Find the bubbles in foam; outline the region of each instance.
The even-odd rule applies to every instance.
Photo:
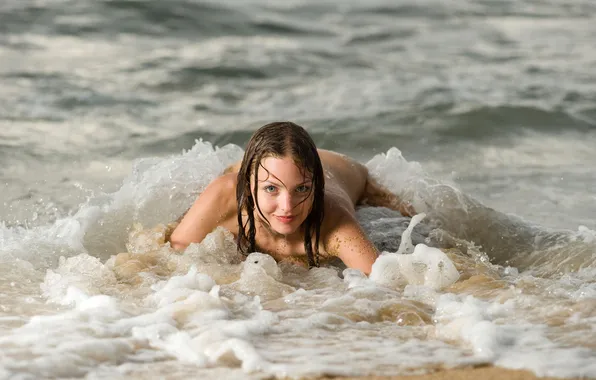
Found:
[[[418,285],[423,285],[435,290],[443,289],[451,285],[457,281],[459,277],[459,273],[451,260],[440,249],[429,247],[423,244],[417,244],[412,254],[396,254],[386,253],[378,258],[374,264],[370,277],[370,279],[381,285],[387,286],[391,288],[398,288],[407,284]]]
[[[400,260],[400,267],[403,268],[403,276],[407,279],[409,284],[421,284],[436,290],[444,288],[456,282],[459,277],[459,273],[450,259],[440,250],[436,248],[429,247],[423,244],[418,244],[411,255],[406,255],[398,256]]]
[[[282,273],[275,260],[269,255],[257,252],[255,252],[248,255],[248,256],[244,262],[243,271],[243,275],[251,276],[255,276],[266,275],[272,278],[277,281],[280,281],[282,278]]]
[[[382,285],[392,288],[397,288],[406,284],[419,285],[424,285],[436,290],[442,289],[456,282],[459,277],[459,273],[451,260],[440,249],[429,247],[424,244],[417,244],[414,248],[410,236],[413,229],[425,216],[424,212],[413,217],[411,223],[403,234],[399,249],[395,254],[385,253],[378,258],[373,265],[370,279]]]
[[[116,284],[116,278],[113,272],[103,265],[98,258],[92,257],[86,254],[81,254],[77,256],[69,258],[60,257],[58,268],[54,270],[48,269],[44,281],[41,285],[42,292],[49,302],[54,302],[60,304],[67,305],[81,299],[71,287],[74,287],[85,294],[90,295],[99,294],[107,288]]]
[[[420,164],[416,162],[408,162],[403,156],[399,149],[393,147],[384,154],[380,154],[373,157],[366,165],[371,173],[382,182],[384,186],[397,193],[404,191],[410,186],[412,181],[419,179],[424,173]],[[423,210],[416,204],[413,205],[419,212]]]
[[[207,274],[197,273],[196,267],[193,266],[187,274],[182,276],[173,276],[166,282],[161,282],[150,287],[155,292],[148,298],[156,303],[158,307],[174,303],[176,300],[184,299],[190,295],[196,290],[207,292],[211,291],[215,285],[215,283]]]
[[[397,254],[408,254],[413,253],[414,249],[414,245],[412,244],[411,235],[414,227],[422,221],[427,214],[421,213],[412,217],[411,221],[408,227],[402,235],[401,242],[397,252]]]
[[[487,303],[470,296],[459,297],[452,294],[439,296],[435,317],[437,321],[436,334],[439,338],[450,340],[458,340],[462,339],[469,344],[477,355],[486,360],[493,360],[499,352],[499,345],[503,344],[508,345],[511,338],[509,334],[505,334],[506,329],[500,329],[491,321],[505,306]]]
[[[373,281],[380,285],[395,289],[400,288],[408,284],[405,277],[402,273],[399,256],[396,254],[384,254],[379,256],[373,265],[369,278]]]
[[[584,243],[596,243],[596,231],[591,230],[585,226],[584,227],[583,225],[578,227],[578,237],[582,239]]]
[[[165,238],[169,227],[163,224],[159,224],[151,229],[144,229],[140,223],[135,223],[132,228],[132,232],[129,232],[128,239],[126,246],[127,252],[132,253],[145,253],[151,251],[159,250],[165,243]]]
[[[369,279],[359,270],[348,268],[343,271],[344,281],[347,285],[348,289],[361,286],[369,286]],[[372,272],[371,275],[372,277]]]
[[[294,292],[296,289],[280,282],[282,279],[282,273],[276,262],[271,256],[256,252],[248,255],[244,263],[240,279],[224,288],[227,289],[233,289],[248,294],[257,295],[264,300],[272,300]]]

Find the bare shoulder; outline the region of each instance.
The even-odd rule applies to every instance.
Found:
[[[237,203],[236,200],[236,194],[237,174],[232,172],[232,173],[223,174],[212,181],[199,196],[197,199],[197,203],[203,198],[201,203],[205,203],[206,208],[211,210],[218,211],[219,216],[218,221],[222,221],[231,214],[236,214]]]
[[[207,188],[211,188],[215,190],[228,192],[235,193],[237,181],[237,172],[228,172],[221,175],[216,178],[209,184]]]
[[[235,174],[238,173],[242,163],[242,161],[240,160],[230,165],[224,170],[223,175],[231,174]]]
[[[358,222],[353,212],[340,202],[336,202],[334,198],[326,200],[325,216],[321,230],[321,240],[325,253],[329,256],[339,257],[344,263],[348,267],[362,270],[366,274],[370,273],[373,264],[376,259],[378,252],[376,248],[368,238]]]
[[[360,227],[358,222],[354,213],[353,207],[345,197],[332,194],[326,194],[325,198],[324,219],[321,228],[321,238],[326,250],[330,255],[337,256],[337,241],[340,236],[345,238],[352,232],[345,232]]]
[[[334,194],[326,194],[325,198],[324,215],[324,219],[321,228],[321,236],[323,237],[330,236],[340,225],[348,223],[357,223],[353,210],[353,207],[348,203],[344,197],[337,196]]]

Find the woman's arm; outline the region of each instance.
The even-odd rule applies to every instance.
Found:
[[[371,272],[372,266],[378,256],[378,251],[374,245],[368,238],[353,214],[342,209],[336,209],[328,221],[328,228],[324,228],[323,234],[323,244],[327,253],[331,255],[339,257],[347,267],[358,269],[367,275]]]
[[[236,214],[236,202],[235,198],[236,174],[226,174],[217,178],[208,185],[206,189],[202,192],[174,230],[170,237],[170,241],[172,248],[179,250],[183,250],[191,243],[196,242],[200,242],[214,229]]]

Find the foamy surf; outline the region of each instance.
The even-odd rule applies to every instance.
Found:
[[[141,159],[116,193],[95,195],[74,214],[50,225],[26,229],[0,226],[2,308],[0,315],[1,377],[30,378],[55,377],[141,377],[149,369],[164,378],[180,378],[193,374],[204,378],[239,377],[251,378],[329,375],[389,375],[415,373],[438,368],[487,363],[552,376],[596,376],[595,346],[596,303],[594,231],[580,227],[577,232],[550,231],[485,207],[453,187],[428,177],[419,164],[407,162],[396,148],[375,157],[366,165],[386,186],[412,200],[420,215],[410,220],[386,209],[366,208],[358,210],[359,221],[382,252],[369,277],[340,265],[308,270],[288,262],[276,263],[271,257],[256,252],[245,258],[237,253],[232,235],[222,228],[214,230],[201,244],[192,244],[180,255],[164,242],[168,222],[175,220],[191,203],[199,192],[230,163],[240,158],[242,150],[234,145],[216,149],[201,141],[190,150],[174,157]]]

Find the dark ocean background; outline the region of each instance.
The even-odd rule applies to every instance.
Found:
[[[177,154],[200,138],[220,146],[231,142],[243,146],[254,128],[274,120],[292,120],[308,128],[321,148],[337,150],[365,160],[396,146],[408,161],[419,161],[432,175],[452,182],[487,205],[549,227],[575,229],[579,224],[595,229],[596,141],[596,83],[595,68],[596,6],[592,1],[456,1],[448,4],[436,1],[232,1],[222,2],[196,1],[4,0],[0,6],[0,178],[2,189],[0,219],[9,225],[31,225],[70,213],[91,193],[116,190],[136,158]]]

